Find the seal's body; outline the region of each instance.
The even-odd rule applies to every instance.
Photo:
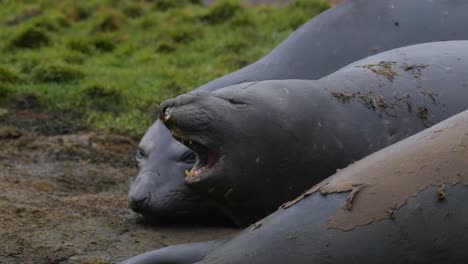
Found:
[[[205,195],[224,207],[238,224],[247,225],[271,213],[283,202],[293,198],[339,169],[376,151],[403,139],[468,108],[468,41],[452,41],[415,45],[382,53],[359,61],[319,80],[277,80],[235,85],[210,93],[198,92],[182,95],[161,103],[161,118],[176,138],[196,152],[197,161],[192,170],[187,173],[186,182],[201,195]]]

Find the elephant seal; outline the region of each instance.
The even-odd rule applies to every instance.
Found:
[[[313,187],[294,200],[284,204],[278,211],[232,237],[224,240],[174,246],[146,253],[127,260],[124,264],[169,263],[179,264],[192,263],[268,264],[285,263],[390,263],[463,263],[468,256],[465,246],[468,242],[467,224],[468,210],[466,203],[468,195],[468,110],[354,163]]]
[[[468,24],[468,1],[434,0],[387,0],[375,1],[349,0],[344,3],[328,10],[312,19],[293,33],[269,54],[250,65],[199,87],[196,91],[212,91],[228,86],[244,82],[279,79],[318,79],[339,69],[349,63],[376,53],[408,45],[433,41],[468,39],[468,28],[459,25]],[[187,216],[192,223],[201,215],[205,215],[207,220],[216,222],[218,218],[224,219],[221,212],[206,201],[204,202],[184,184],[184,170],[193,166],[193,154],[189,154],[189,150],[173,139],[161,122],[157,121],[148,131],[141,143],[137,157],[141,168],[129,191],[129,204],[133,210],[158,219],[184,219],[179,216]]]
[[[197,153],[197,160],[193,168],[187,174],[186,181],[191,188],[217,202],[228,212],[237,224],[245,226],[273,212],[281,203],[294,197],[339,169],[378,150],[403,139],[468,108],[468,41],[450,41],[415,45],[378,54],[359,61],[319,80],[278,80],[247,83],[228,87],[211,93],[197,92],[182,95],[160,104],[161,119],[171,131],[174,137]]]

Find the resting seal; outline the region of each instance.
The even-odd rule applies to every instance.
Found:
[[[238,224],[245,225],[261,218],[272,212],[283,202],[293,198],[334,172],[369,154],[403,139],[468,108],[468,41],[451,41],[416,45],[381,53],[354,63],[320,80],[287,80],[255,82],[232,86],[210,93],[198,92],[182,95],[161,103],[161,118],[176,138],[196,152],[197,161],[192,170],[187,173],[186,182],[201,195],[205,195],[222,206]]]
[[[296,199],[286,204],[275,213],[251,226],[232,238],[219,241],[173,246],[140,255],[124,262],[126,264],[160,263],[209,263],[254,264],[298,263],[358,263],[462,263],[467,259],[468,227],[468,208],[466,204],[468,197],[468,110],[426,130],[375,153],[351,165],[315,186]]]
[[[423,0],[387,0],[375,1],[349,0],[344,3],[324,12],[301,27],[265,57],[246,67],[199,87],[196,91],[211,91],[243,82],[277,79],[318,79],[337,70],[349,63],[379,52],[407,45],[433,41],[445,40],[468,39],[468,27],[459,26],[468,24],[468,2],[444,0],[435,1]],[[189,217],[191,223],[204,214],[208,220],[214,221],[222,215],[218,210],[191,192],[184,183],[184,170],[193,167],[193,156],[188,149],[174,140],[164,126],[158,120],[149,130],[140,144],[138,158],[140,165],[140,172],[134,181],[129,193],[129,203],[132,209],[146,216],[154,216],[159,219],[185,219],[180,215]]]

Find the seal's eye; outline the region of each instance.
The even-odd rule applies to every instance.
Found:
[[[139,161],[146,158],[147,156],[143,149],[139,148],[138,148],[136,156],[137,161]]]
[[[235,99],[232,98],[228,99],[228,102],[233,106],[238,109],[244,109],[248,107],[248,106],[245,102]]]
[[[188,163],[195,163],[196,161],[196,154],[192,151],[188,151],[184,153],[181,158],[181,161]]]

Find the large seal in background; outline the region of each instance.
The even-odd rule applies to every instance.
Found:
[[[468,242],[468,208],[466,204],[468,197],[468,110],[441,123],[358,161],[315,186],[298,198],[286,204],[275,213],[253,225],[232,238],[226,240],[174,246],[151,252],[130,259],[124,264],[163,263],[183,264],[190,263],[270,264],[289,263],[293,264],[312,263],[380,263],[384,264],[417,263],[464,263],[468,257],[466,246]]]
[[[240,70],[201,86],[197,91],[211,91],[227,86],[243,82],[276,79],[318,79],[354,61],[379,52],[407,45],[432,41],[447,40],[468,39],[468,27],[462,26],[468,24],[468,1],[392,0],[371,1],[349,0],[316,17],[301,27],[264,58]],[[221,214],[217,209],[205,203],[188,189],[183,182],[184,170],[193,167],[193,156],[188,149],[174,140],[166,129],[160,122],[156,122],[148,131],[140,145],[138,159],[141,167],[140,172],[133,183],[129,193],[130,207],[146,216],[154,216],[159,219],[190,219],[190,222],[209,220],[216,221]],[[200,215],[207,217],[199,219]]]
[[[283,202],[293,198],[314,184],[333,174],[336,170],[407,137],[468,108],[468,41],[449,41],[415,45],[378,54],[352,64],[335,73],[316,81],[310,80],[281,80],[246,83],[225,88],[211,93],[199,92],[183,95],[161,103],[161,116],[167,126],[178,139],[197,153],[197,162],[187,175],[186,182],[201,195],[205,195],[222,206],[240,226],[249,224],[273,212]]]

